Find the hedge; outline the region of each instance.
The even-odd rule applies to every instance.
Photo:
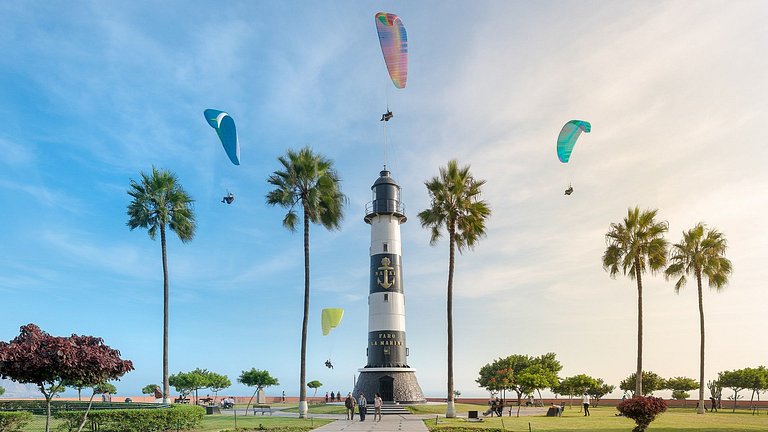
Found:
[[[175,405],[169,408],[148,410],[136,409],[104,410],[92,411],[88,414],[88,422],[92,425],[91,429],[103,432],[152,432],[184,430],[199,427],[205,415],[205,409],[199,406]],[[82,421],[83,411],[62,411],[54,414],[55,417],[64,421],[64,430],[69,432],[76,431]]]
[[[33,415],[29,412],[24,411],[16,412],[4,412],[0,411],[0,432],[21,432],[25,426],[32,421]]]

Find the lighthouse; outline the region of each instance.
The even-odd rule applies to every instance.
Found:
[[[400,198],[400,188],[385,167],[372,187],[372,201],[367,204],[364,220],[371,228],[368,308],[369,312],[368,322],[367,365],[359,370],[360,374],[353,395],[365,394],[368,400],[372,400],[375,393],[379,393],[384,401],[407,403],[419,403],[425,400],[415,375],[415,370],[408,365],[409,352],[406,341],[404,285],[400,225],[406,222],[405,210]]]

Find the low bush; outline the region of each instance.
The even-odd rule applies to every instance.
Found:
[[[90,429],[105,432],[156,432],[168,430],[181,430],[197,428],[201,423],[205,414],[205,409],[199,406],[175,405],[169,408],[154,409],[150,410],[134,409],[108,410],[91,411],[88,415],[87,423],[92,425]],[[82,421],[83,411],[63,411],[55,413],[55,417],[64,421],[64,430],[69,432],[76,431]]]
[[[22,431],[24,427],[32,421],[33,416],[30,412],[22,411],[17,412],[0,412],[0,432],[18,432]]]
[[[626,417],[634,420],[637,425],[632,432],[644,432],[657,415],[661,414],[667,410],[667,404],[663,399],[650,396],[646,397],[642,396],[637,396],[619,403],[616,408],[620,412]]]

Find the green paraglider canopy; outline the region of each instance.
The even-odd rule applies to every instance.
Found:
[[[580,120],[571,120],[565,124],[561,130],[557,140],[557,153],[559,160],[563,163],[568,163],[575,144],[582,132],[590,133],[591,129],[591,125],[589,122]]]
[[[321,321],[322,319],[322,331],[324,336],[329,334],[330,330],[338,326],[343,318],[344,310],[340,308],[327,308],[322,310]]]

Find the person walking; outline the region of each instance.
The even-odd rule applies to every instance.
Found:
[[[363,392],[361,392],[359,397],[358,400],[358,412],[360,417],[360,421],[365,421],[365,417],[367,408],[367,401]]]
[[[347,416],[347,420],[354,420],[354,410],[356,402],[355,401],[350,392],[346,398],[344,403],[345,403],[346,412]]]
[[[583,397],[583,402],[584,416],[589,416],[590,414],[589,412],[590,398],[589,394],[586,392],[584,392]]]
[[[383,404],[382,398],[381,397],[379,393],[375,393],[374,404],[374,421],[381,421],[381,408]],[[376,420],[377,418],[378,416],[378,420]]]

